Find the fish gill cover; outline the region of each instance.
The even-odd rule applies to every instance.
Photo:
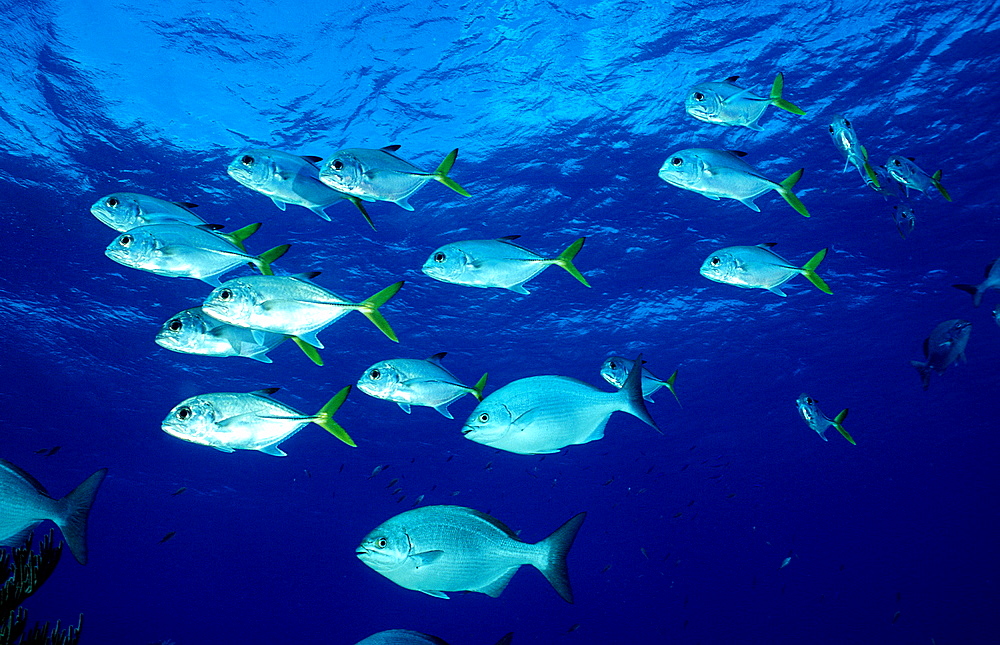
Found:
[[[383,629],[414,629],[460,644],[487,643],[512,630],[515,642],[987,642],[997,599],[996,437],[999,329],[989,315],[1000,296],[987,290],[978,309],[953,284],[979,284],[984,267],[1000,256],[997,176],[997,3],[900,2],[758,3],[219,2],[3,2],[9,35],[0,98],[0,208],[5,240],[0,286],[3,457],[66,491],[100,466],[110,471],[90,518],[89,565],[66,564],[30,601],[30,613],[72,622],[83,612],[87,642],[354,642]],[[612,414],[602,440],[535,457],[498,451],[463,438],[461,428],[477,401],[465,396],[451,404],[454,421],[418,405],[407,415],[394,403],[353,391],[335,417],[359,446],[351,449],[312,423],[282,444],[284,459],[243,449],[230,454],[178,440],[159,429],[170,409],[191,396],[279,387],[278,400],[308,416],[381,359],[429,357],[444,350],[449,370],[466,386],[488,371],[485,396],[522,377],[559,374],[613,392],[599,373],[605,357],[642,355],[651,374],[676,376],[678,402],[661,391],[647,407],[663,435],[627,414]],[[268,352],[274,363],[173,353],[153,341],[165,320],[204,301],[212,288],[198,280],[160,276],[115,264],[102,251],[118,234],[86,212],[95,201],[118,191],[189,203],[204,221],[232,230],[262,222],[245,246],[254,254],[292,243],[273,268],[279,276],[321,270],[314,282],[355,304],[401,279],[404,288],[380,309],[401,343],[352,312],[321,332],[321,368],[288,341]],[[447,601],[397,587],[352,555],[368,531],[415,505],[463,505],[491,515],[534,543],[575,512],[589,512],[567,560],[576,604],[562,603],[541,575],[525,567],[499,597],[456,593]],[[332,223],[295,204],[284,210],[227,176],[226,166],[244,150],[265,148],[327,159],[337,150],[400,145],[395,155],[430,173],[457,147],[452,177],[471,197],[432,181],[411,196],[412,213],[388,201],[363,202],[376,231],[346,198],[326,208]],[[587,242],[573,261],[592,289],[561,270],[544,271],[527,283],[530,295],[435,281],[420,270],[432,252],[448,243],[515,236],[519,245],[551,260],[580,236]],[[735,150],[761,176],[776,183],[804,168],[793,190],[812,216],[798,215],[775,189],[755,197],[760,214],[731,199],[713,201],[656,176],[671,152],[692,148]],[[782,287],[789,297],[705,280],[698,269],[719,248],[771,243],[794,268],[828,248],[818,272],[834,293],[827,296],[798,275]],[[736,85],[766,99],[780,71],[783,97],[806,114],[768,107],[757,130],[698,121],[685,112],[685,95],[694,85],[739,76]],[[838,113],[850,120],[875,169],[894,155],[910,158],[948,190],[905,191],[881,175],[887,196],[875,191],[832,143],[828,127]],[[932,375],[926,392],[910,361],[926,362],[922,344],[940,322],[970,320],[967,360]],[[832,433],[826,443],[798,416],[795,400],[805,392],[829,415],[850,408],[844,424],[857,446]],[[902,238],[893,219],[894,205],[913,206],[913,224]]]

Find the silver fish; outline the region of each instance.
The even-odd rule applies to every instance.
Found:
[[[237,155],[230,163],[227,169],[228,174],[239,183],[271,198],[274,204],[282,211],[286,211],[286,204],[300,205],[311,210],[326,221],[332,220],[324,210],[331,205],[345,199],[352,202],[373,229],[374,225],[362,203],[358,198],[333,189],[319,180],[319,169],[316,164],[322,161],[322,157],[293,155],[282,151],[267,149],[248,149]]]
[[[459,506],[428,506],[406,511],[384,522],[367,535],[356,550],[359,559],[377,572],[404,588],[447,599],[447,592],[474,591],[498,598],[520,566],[527,564],[537,567],[564,600],[573,603],[573,595],[568,576],[566,557],[587,513],[578,513],[545,539],[535,544],[525,543],[510,529],[497,519],[473,509]]]
[[[249,255],[235,244],[237,240],[241,242],[258,229],[261,224],[253,224],[228,234],[221,234],[207,227],[196,227],[179,223],[162,223],[137,227],[120,235],[106,247],[105,253],[109,258],[122,265],[169,277],[184,277],[198,279],[214,286],[220,285],[219,277],[247,263],[252,264],[264,274],[271,274],[270,263],[281,257],[291,245],[280,245],[258,256]]]
[[[92,214],[103,223],[116,230],[124,232],[140,226],[170,222],[183,223],[196,226],[208,224],[202,218],[190,210],[197,205],[186,202],[172,202],[149,196],[135,193],[120,192],[110,194],[96,201],[91,207]]]
[[[227,281],[209,294],[202,306],[205,313],[226,323],[251,329],[299,337],[307,343],[322,350],[323,346],[316,334],[352,310],[359,310],[392,340],[398,342],[396,335],[378,309],[397,293],[403,284],[401,280],[359,303],[353,303],[310,281],[320,273],[312,272],[292,276],[248,276]]]
[[[431,180],[437,180],[463,196],[470,196],[466,190],[447,175],[457,157],[458,149],[452,150],[433,172],[427,172],[395,155],[400,146],[391,145],[378,149],[351,148],[337,151],[321,167],[319,177],[322,182],[333,189],[368,202],[385,201],[394,203],[411,212],[413,208],[408,202],[409,197]]]
[[[591,286],[577,269],[572,261],[582,248],[586,238],[579,238],[555,258],[549,259],[512,242],[521,236],[514,235],[492,240],[473,240],[447,244],[435,250],[423,265],[422,270],[428,276],[439,281],[481,288],[495,287],[508,289],[521,294],[529,294],[523,285],[553,264],[562,267],[584,285]]]
[[[700,270],[701,275],[711,280],[744,288],[759,288],[766,289],[782,297],[787,295],[779,288],[789,280],[800,274],[806,277],[812,284],[825,293],[832,294],[828,285],[816,274],[815,270],[825,257],[827,249],[820,250],[803,267],[796,267],[769,249],[776,243],[766,243],[755,246],[736,246],[723,248],[710,255],[703,263]]]
[[[921,378],[923,389],[928,389],[931,371],[942,375],[951,364],[966,360],[965,351],[971,332],[972,324],[968,321],[960,319],[951,319],[938,324],[924,342],[923,347],[925,362],[911,361],[911,365],[916,368]]]
[[[856,445],[855,441],[842,425],[848,414],[848,408],[843,409],[832,419],[828,418],[820,409],[817,401],[806,394],[801,394],[796,401],[798,412],[810,428],[814,430],[825,441],[829,441],[825,436],[826,430],[831,426],[837,429],[852,445]]]
[[[984,274],[985,279],[979,285],[961,284],[951,285],[972,295],[973,303],[975,307],[980,306],[982,298],[984,292],[990,289],[1000,289],[1000,258],[987,265]]]
[[[832,119],[828,127],[835,146],[845,158],[845,165],[843,171],[847,171],[848,167],[852,165],[857,169],[866,183],[873,183],[876,190],[881,187],[876,173],[870,164],[867,151],[861,144],[850,120],[841,115],[837,114]]]
[[[659,431],[643,402],[640,370],[633,370],[619,392],[609,393],[576,379],[560,376],[535,376],[514,381],[495,391],[480,403],[466,421],[462,431],[466,438],[491,447],[519,454],[543,454],[554,453],[568,446],[586,443],[603,438],[606,424],[614,412],[625,412],[638,418]]]
[[[241,356],[265,363],[273,363],[266,354],[291,336],[266,332],[254,332],[247,328],[234,326],[220,321],[204,313],[200,306],[180,312],[165,322],[155,338],[155,342],[165,348],[175,352],[217,357]],[[316,364],[323,364],[318,354],[311,345],[299,342],[300,347]]]
[[[915,216],[913,207],[896,204],[893,208],[893,219],[897,227],[898,232],[903,239],[913,230],[915,223]]]
[[[611,356],[604,361],[601,370],[601,376],[608,382],[617,388],[622,388],[634,364],[631,360],[618,356]],[[663,387],[667,388],[674,396],[680,405],[674,385],[677,373],[676,369],[665,381],[652,374],[647,368],[642,367],[642,387],[643,397],[646,401],[653,402],[651,395]]]
[[[66,496],[60,499],[53,499],[36,479],[25,471],[11,463],[0,459],[0,546],[21,546],[29,533],[44,520],[50,520],[58,526],[72,554],[80,564],[86,564],[88,557],[86,541],[86,530],[89,513],[98,489],[107,472],[106,468],[97,471]]]
[[[453,419],[447,405],[466,394],[472,394],[477,400],[481,400],[487,377],[486,373],[472,388],[462,384],[441,362],[446,353],[442,352],[425,359],[392,359],[379,362],[369,367],[357,382],[358,388],[371,396],[397,403],[402,410],[409,414],[411,405],[432,407],[447,418]]]
[[[792,190],[803,174],[802,168],[779,183],[764,177],[741,159],[746,153],[738,151],[692,148],[676,151],[670,155],[659,170],[659,177],[669,184],[698,193],[712,200],[718,200],[723,197],[739,201],[758,213],[761,209],[754,203],[754,199],[771,190],[775,190],[798,212],[807,218],[811,215]]]
[[[904,187],[908,197],[909,189],[914,189],[929,195],[930,187],[936,188],[948,201],[953,201],[941,182],[942,170],[937,170],[933,175],[929,175],[917,166],[912,158],[896,155],[889,157],[886,164],[887,172]]]
[[[249,393],[210,393],[188,398],[174,407],[162,422],[162,430],[170,435],[189,442],[212,447],[220,451],[230,453],[237,449],[256,450],[269,455],[282,457],[287,455],[277,446],[299,431],[312,421],[348,445],[356,447],[348,433],[332,418],[350,392],[351,386],[347,386],[334,395],[315,415],[306,415],[270,397],[280,388],[268,388]]]
[[[797,115],[805,115],[804,111],[782,97],[783,87],[783,74],[779,73],[774,79],[769,97],[761,97],[744,88],[734,85],[740,76],[732,76],[720,82],[706,82],[695,85],[689,90],[685,103],[686,112],[695,118],[705,122],[729,126],[743,126],[756,131],[764,130],[757,122],[770,104]]]
[[[357,643],[356,645],[449,645],[446,641],[435,636],[409,630],[394,629],[379,632],[368,637]],[[512,641],[513,633],[509,633],[499,640],[495,645],[509,645]]]

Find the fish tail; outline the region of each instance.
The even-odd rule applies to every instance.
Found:
[[[377,309],[384,304],[394,296],[404,284],[404,281],[400,281],[393,284],[370,297],[359,304],[359,310],[389,338],[395,342],[399,342],[395,333],[387,321]]]
[[[642,390],[642,355],[639,353],[619,393],[625,399],[621,410],[633,415],[651,426],[662,434],[658,427],[645,406]]]
[[[798,212],[805,217],[810,217],[810,214],[804,205],[795,194],[792,189],[800,179],[803,173],[803,169],[799,169],[780,183],[776,189],[789,204]]]
[[[77,561],[81,564],[86,564],[88,559],[86,540],[87,519],[98,489],[105,477],[108,469],[104,468],[96,472],[85,480],[70,493],[59,501],[61,509],[60,517],[56,521],[71,552]]]
[[[356,447],[356,443],[351,438],[345,430],[333,419],[333,414],[342,406],[353,386],[349,385],[343,388],[328,401],[313,418],[312,422],[317,424],[349,446]]]
[[[470,194],[464,188],[447,175],[454,163],[457,157],[458,149],[453,149],[434,171],[433,176],[436,180],[460,194],[469,198]]]
[[[586,512],[581,512],[571,518],[546,538],[536,545],[542,549],[542,565],[535,565],[550,583],[558,594],[567,602],[573,603],[573,594],[568,574],[567,555],[586,516]]]
[[[950,196],[943,186],[940,180],[942,176],[942,170],[938,169],[930,178],[933,184],[939,191],[944,197],[948,202],[952,201]]]
[[[982,292],[976,285],[962,284],[954,284],[952,286],[968,293],[972,296],[974,306],[976,307],[980,306],[982,297]]]
[[[812,284],[825,293],[832,294],[832,290],[822,278],[816,274],[815,270],[825,257],[827,252],[826,247],[818,252],[802,267],[799,270]]]
[[[779,72],[776,76],[772,85],[770,96],[770,100],[773,105],[782,109],[798,115],[805,115],[806,112],[792,103],[782,98],[783,88],[783,73]]]
[[[911,365],[916,369],[921,379],[923,389],[927,391],[930,381],[930,368],[929,363],[924,363],[917,361],[911,361]]]
[[[483,391],[485,387],[488,377],[488,373],[484,373],[484,374],[471,389],[470,392],[478,401],[483,401]]]
[[[284,255],[290,248],[291,244],[283,244],[269,250],[256,257],[254,264],[260,271],[262,275],[275,275],[272,270],[270,264]]]
[[[680,402],[674,386],[677,374],[677,370],[675,370],[668,379],[667,379],[661,383],[669,389],[681,407],[683,407]]]
[[[861,146],[864,163],[863,168],[865,173],[870,181],[877,189],[881,189],[881,186],[873,167],[870,165],[868,153],[865,147]]]
[[[853,445],[857,445],[855,441],[842,425],[842,423],[847,417],[849,409],[847,408],[838,413],[831,423],[841,434],[845,438]]]
[[[587,237],[581,237],[575,241],[561,253],[556,258],[553,263],[563,268],[579,281],[587,287],[591,286],[575,266],[572,261],[582,248]]]
[[[294,343],[317,365],[322,366],[324,363],[316,347],[313,346],[296,336],[290,336]]]
[[[360,198],[353,196],[345,195],[355,206],[360,212],[373,230],[377,230],[372,220],[363,204],[362,200]]]
[[[262,225],[261,223],[253,223],[249,225],[228,233],[220,233],[221,236],[227,239],[240,249],[241,251],[246,252],[243,242],[252,235],[257,232]]]

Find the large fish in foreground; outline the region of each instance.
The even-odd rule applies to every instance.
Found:
[[[0,458],[0,546],[21,546],[30,532],[44,520],[50,520],[58,526],[72,554],[80,564],[86,564],[88,558],[86,540],[87,519],[99,486],[107,473],[107,469],[100,469],[89,477],[68,495],[60,499],[53,499],[36,479],[22,469]]]
[[[828,418],[820,409],[816,400],[806,394],[801,394],[796,401],[797,408],[800,415],[810,428],[814,430],[825,441],[829,441],[825,436],[826,430],[831,426],[837,429],[852,445],[856,445],[855,441],[842,425],[848,414],[847,408],[838,413],[833,419]]]
[[[445,641],[438,637],[410,630],[393,629],[379,632],[360,641],[355,645],[450,645]],[[513,633],[511,632],[500,639],[494,645],[509,645],[512,641]]]
[[[797,212],[806,217],[810,216],[809,212],[792,190],[803,174],[802,168],[779,183],[765,177],[740,158],[747,154],[740,151],[693,148],[676,151],[670,155],[659,170],[659,177],[669,184],[698,193],[712,200],[718,200],[723,197],[739,201],[757,213],[761,210],[754,202],[755,198],[771,190],[777,191]]]
[[[620,389],[624,384],[634,365],[633,361],[617,356],[611,356],[604,361],[601,370],[601,376],[612,385]],[[651,395],[663,387],[666,387],[680,404],[674,385],[677,374],[677,369],[665,380],[661,379],[650,372],[647,368],[642,367],[642,384],[643,398],[647,401],[652,402]]]
[[[378,362],[367,369],[357,383],[360,390],[374,397],[395,402],[409,415],[411,405],[431,407],[447,418],[453,419],[447,405],[469,393],[481,402],[487,376],[483,375],[473,387],[466,386],[441,364],[446,352],[441,352],[426,359],[392,359]]]
[[[316,414],[306,415],[270,397],[280,388],[268,388],[249,393],[211,393],[188,398],[174,407],[162,422],[163,432],[192,443],[209,446],[223,452],[231,453],[238,449],[255,450],[269,455],[282,457],[287,455],[277,446],[310,423],[315,423],[348,445],[356,447],[355,443],[343,428],[333,419],[333,415],[340,408],[350,391],[351,386],[346,386],[331,398]]]
[[[974,306],[980,306],[982,298],[984,292],[990,289],[1000,289],[1000,258],[987,265],[984,272],[985,279],[977,285],[965,284],[956,284],[952,286],[968,293],[972,296]]]
[[[447,599],[447,592],[472,591],[498,598],[521,565],[535,566],[565,601],[573,603],[573,595],[568,575],[566,557],[587,513],[576,514],[547,538],[535,544],[525,543],[507,526],[495,518],[473,509],[459,506],[428,506],[404,512],[384,522],[367,535],[355,551],[360,560],[377,572],[404,588]]]
[[[953,201],[941,182],[942,170],[937,170],[933,175],[929,175],[918,166],[912,158],[895,155],[890,157],[885,167],[890,175],[903,186],[908,197],[910,188],[929,195],[932,187],[937,189],[947,201]]]
[[[695,85],[689,90],[685,103],[686,112],[695,118],[705,122],[728,126],[743,126],[756,131],[764,130],[757,122],[770,104],[794,114],[804,115],[805,111],[782,98],[783,88],[783,74],[778,73],[774,79],[769,97],[761,97],[746,89],[735,85],[740,76],[731,76],[720,82],[706,82]]]
[[[462,431],[466,438],[490,447],[519,454],[543,454],[554,453],[568,446],[586,443],[603,438],[605,426],[614,412],[625,412],[638,418],[660,432],[643,403],[642,370],[632,370],[619,392],[610,393],[573,378],[561,376],[535,376],[514,381],[493,392],[480,403],[466,421]]]
[[[447,244],[435,250],[423,265],[422,270],[428,276],[439,281],[481,288],[495,287],[508,289],[521,294],[529,294],[523,285],[550,266],[555,265],[564,269],[585,286],[591,287],[572,261],[582,248],[586,238],[581,236],[555,258],[547,258],[512,242],[521,236],[513,235],[493,240],[472,240]]]
[[[874,184],[873,188],[877,190],[881,187],[876,173],[870,164],[867,151],[861,144],[850,120],[841,115],[837,114],[832,119],[828,129],[835,146],[845,158],[844,172],[851,164],[858,170],[866,184]]]
[[[923,389],[928,389],[931,371],[941,374],[953,363],[966,360],[965,351],[971,332],[972,324],[968,321],[960,319],[951,319],[937,325],[923,344],[923,350],[926,362],[911,361],[911,365],[915,367],[921,378]]]
[[[91,207],[92,214],[103,223],[117,231],[124,232],[140,226],[170,222],[198,226],[208,224],[191,210],[197,205],[186,202],[172,202],[149,196],[135,193],[120,192],[110,194],[96,201]]]
[[[820,250],[803,267],[796,267],[769,249],[776,243],[766,243],[755,246],[737,246],[720,249],[709,256],[703,263],[700,270],[701,275],[714,281],[744,288],[759,288],[768,290],[782,297],[786,296],[780,287],[789,280],[800,274],[806,277],[812,284],[825,293],[832,294],[832,290],[815,271],[825,257],[827,249]]]

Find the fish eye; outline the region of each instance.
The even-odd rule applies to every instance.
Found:
[[[484,423],[488,422],[490,417],[488,413],[481,413],[478,418],[480,422]]]
[[[252,165],[255,161],[253,157],[249,155],[244,155],[240,160],[243,165],[248,166]]]
[[[386,539],[387,538],[382,537],[377,539],[375,543],[376,547],[381,549],[386,547],[388,543]]]
[[[115,197],[111,197],[106,201],[106,205],[113,208],[117,206],[119,204],[119,200]]]
[[[898,159],[896,159],[892,162],[897,166],[901,166],[902,164],[900,160]]]
[[[183,322],[179,319],[174,319],[169,322],[168,327],[169,331],[180,331],[183,327]]]
[[[717,266],[719,265],[721,261],[719,257],[713,257],[710,262],[712,266]]]
[[[219,299],[225,301],[230,300],[233,295],[232,291],[228,289],[224,289],[219,292]]]
[[[438,253],[435,253],[433,258],[435,262],[440,263],[444,262],[446,258],[445,254],[441,252],[436,252]]]
[[[844,124],[847,126],[851,126],[851,122],[847,119],[845,117],[844,122]]]
[[[806,399],[806,403],[810,405],[811,405],[815,404],[815,400],[810,397],[807,397]]]
[[[612,360],[609,364],[609,367],[613,370],[617,369],[617,363],[613,361]]]
[[[338,171],[343,169],[344,168],[344,164],[339,160],[334,160],[331,165],[333,169]]]
[[[372,380],[376,380],[380,379],[381,375],[381,371],[377,369],[373,369],[369,374],[369,376]]]
[[[181,420],[185,420],[191,417],[193,413],[190,407],[186,406],[179,409],[176,414],[177,418]]]
[[[833,126],[831,124],[829,127],[829,131],[831,134],[835,132],[835,130]]]
[[[705,97],[703,93],[698,92],[693,93],[693,98],[698,101],[703,101]]]
[[[680,166],[683,162],[683,160],[679,157],[675,157],[671,159],[671,164],[675,166]]]
[[[124,235],[119,238],[119,244],[124,247],[128,247],[132,242],[134,238],[130,235]]]

